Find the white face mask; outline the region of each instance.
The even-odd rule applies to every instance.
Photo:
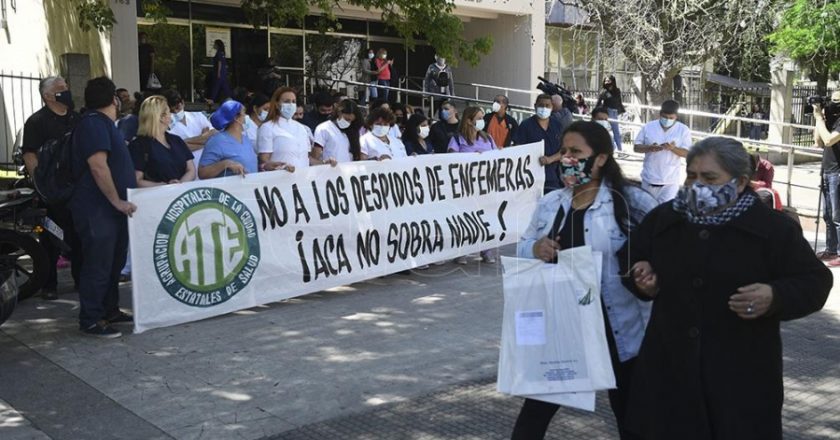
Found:
[[[336,121],[336,125],[342,130],[347,129],[351,124],[352,123],[343,118],[339,117]]]
[[[374,125],[372,129],[372,133],[377,137],[386,137],[390,129],[390,126],[386,125]]]
[[[266,120],[268,115],[268,111],[267,110],[263,110],[259,112],[258,118],[260,121],[264,121]]]
[[[480,120],[475,121],[475,126],[476,130],[480,131],[484,129],[485,127],[485,121],[482,119],[478,119]]]
[[[380,57],[382,59],[386,59],[387,57],[387,53],[383,53]]]
[[[428,136],[430,132],[430,127],[428,126],[421,126],[423,127],[419,127],[419,137],[422,139],[426,139]]]
[[[501,109],[501,104],[498,102],[494,102],[492,105],[492,112],[496,113],[497,112]]]
[[[550,117],[552,110],[550,107],[537,107],[536,110],[536,115],[541,119],[547,119]]]
[[[368,59],[373,59],[375,56],[375,54],[371,52],[371,53],[368,54]]]
[[[282,103],[280,110],[281,116],[286,119],[291,119],[295,113],[297,109],[297,103]]]
[[[603,120],[597,120],[593,122],[595,122],[599,125],[603,127],[607,130],[610,131],[611,129],[611,125],[609,121]]]
[[[172,114],[173,122],[181,122],[185,117],[185,111],[183,110],[180,111]]]

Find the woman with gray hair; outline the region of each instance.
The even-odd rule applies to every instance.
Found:
[[[781,413],[783,398],[780,322],[803,317],[822,309],[832,285],[832,274],[815,256],[798,225],[784,215],[760,203],[749,185],[751,172],[749,156],[739,141],[713,136],[697,143],[687,155],[687,178],[676,199],[653,210],[639,226],[626,248],[632,267],[623,283],[639,297],[653,302],[650,321],[636,361],[628,405],[629,428],[647,440],[666,439],[708,439],[771,440],[782,439]]]

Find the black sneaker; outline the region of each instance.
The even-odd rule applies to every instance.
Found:
[[[111,327],[106,321],[101,321],[85,329],[80,330],[87,335],[94,336],[99,338],[110,339],[118,338],[122,336],[121,332]]]
[[[109,324],[124,323],[134,323],[133,315],[120,311],[117,314],[110,318],[105,319]]]

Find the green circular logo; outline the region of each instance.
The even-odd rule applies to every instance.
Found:
[[[190,306],[209,307],[225,302],[245,288],[252,278],[260,261],[259,241],[254,216],[244,204],[225,191],[213,188],[195,188],[181,195],[169,205],[158,227],[154,241],[153,257],[156,273],[164,289],[175,299]]]

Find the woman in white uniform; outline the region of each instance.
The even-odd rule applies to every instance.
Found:
[[[284,87],[276,90],[272,96],[267,120],[258,129],[258,146],[260,169],[264,171],[270,171],[283,168],[293,170],[323,163],[328,163],[312,157],[312,138],[305,126],[292,119],[297,109],[296,96],[294,89]]]
[[[364,122],[359,106],[351,100],[342,100],[336,107],[332,116],[326,121],[318,125],[314,134],[314,141],[313,154],[317,159],[326,160],[334,159],[338,163],[361,160],[360,129]]]
[[[380,107],[372,111],[367,120],[368,132],[360,139],[362,159],[374,159],[378,160],[391,159],[399,159],[408,157],[405,147],[401,140],[389,133],[391,126],[395,120],[393,113],[387,108]]]

